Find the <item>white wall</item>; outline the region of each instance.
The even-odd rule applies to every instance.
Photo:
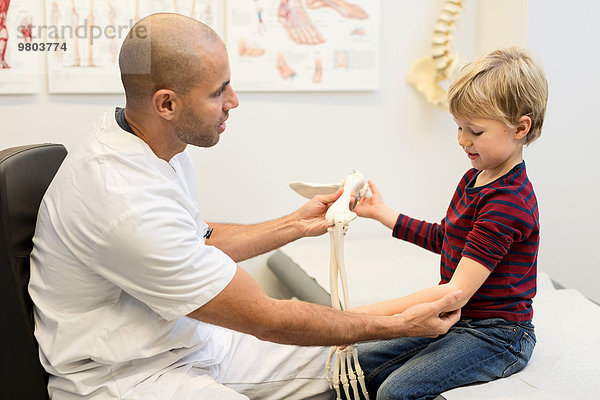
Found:
[[[201,206],[207,220],[250,223],[276,217],[292,211],[304,202],[286,186],[292,180],[335,182],[353,169],[358,169],[377,183],[389,205],[413,216],[434,221],[443,217],[456,183],[469,164],[456,142],[455,125],[450,116],[428,105],[405,81],[406,72],[414,60],[429,53],[431,32],[443,1],[382,0],[381,82],[379,91],[346,93],[240,93],[240,107],[231,113],[227,129],[218,145],[211,149],[191,149],[200,174]],[[583,144],[581,128],[573,142],[571,155],[543,149],[554,141],[558,147],[557,121],[549,117],[542,139],[532,147],[527,159],[540,202],[544,235],[540,267],[547,269],[563,284],[585,290],[588,296],[592,295],[592,276],[570,277],[567,271],[581,265],[580,269],[591,268],[598,259],[590,247],[580,246],[581,240],[561,231],[562,220],[571,222],[576,232],[590,232],[588,219],[599,212],[578,207],[580,218],[570,218],[564,213],[566,200],[578,198],[552,185],[555,174],[568,169],[558,167],[554,154],[567,158],[588,154],[583,166],[592,167],[591,152],[594,144],[591,132]],[[32,142],[63,142],[69,147],[105,109],[123,104],[123,96],[61,96],[44,94],[37,96],[0,96],[0,148]],[[515,26],[519,26],[527,9],[525,0],[511,0],[504,3],[512,12],[504,12],[504,24],[488,7],[498,7],[496,0],[468,0],[455,34],[455,48],[465,61],[492,45],[523,41],[522,33],[515,34]],[[275,296],[282,292],[264,264],[265,256],[244,264]],[[352,227],[352,236],[388,235],[384,228],[371,221],[356,221]],[[589,172],[585,188],[579,181],[585,178],[571,177],[567,184],[582,187],[578,194],[584,204],[593,204],[594,179]],[[568,88],[567,76],[555,75],[551,82],[552,96],[561,86]],[[534,29],[550,29],[531,20],[530,35],[536,38]],[[561,18],[561,23],[567,26],[581,24],[577,20]],[[568,262],[563,253],[578,254],[577,262]],[[585,86],[572,88],[585,95]],[[555,6],[555,14],[562,16],[564,12]],[[540,1],[533,1],[529,13],[537,6]],[[591,38],[588,47],[571,54],[587,51],[591,45]],[[575,118],[582,118],[581,114],[570,113]],[[572,97],[563,101],[575,104]]]
[[[529,172],[535,188],[539,203],[542,232],[539,264],[557,281],[567,287],[575,287],[594,300],[600,303],[600,209],[599,205],[600,193],[600,160],[598,153],[600,146],[600,126],[598,122],[600,83],[598,68],[600,61],[598,50],[600,2],[583,0],[567,3],[556,0],[530,0],[528,46],[538,55],[544,65],[549,85],[549,101],[542,136],[537,143],[532,144],[527,156]]]

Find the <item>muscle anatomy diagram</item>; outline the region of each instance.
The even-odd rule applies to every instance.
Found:
[[[122,85],[119,78],[118,61],[118,53],[122,42],[138,20],[150,14],[158,12],[177,12],[200,20],[210,25],[223,19],[223,0],[64,0],[46,0],[47,38],[49,42],[64,44],[65,51],[48,54],[48,78],[50,93],[122,93]],[[248,46],[244,50],[250,54],[258,51]],[[218,32],[220,27],[214,27]]]
[[[39,83],[43,74],[42,68],[45,55],[39,47],[45,48],[45,44],[40,45],[40,36],[36,29],[43,19],[41,15],[41,8],[36,0],[0,0],[0,94],[25,94],[38,92],[40,88]]]
[[[10,0],[0,0],[0,68],[5,69],[10,68],[10,66],[5,59],[9,36],[8,31],[6,24],[7,20],[7,15],[10,4]]]

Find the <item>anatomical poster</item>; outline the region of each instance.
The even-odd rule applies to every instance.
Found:
[[[43,16],[39,0],[0,0],[0,94],[26,94],[35,93],[40,90],[41,78],[43,74],[43,60],[44,54],[36,37],[32,27],[41,25]]]
[[[377,90],[379,82],[379,36],[380,0],[228,0],[226,8],[226,32],[232,72],[232,85],[239,91],[300,91]]]
[[[48,40],[60,44],[65,50],[61,52],[48,52],[48,84],[50,93],[119,93],[123,92],[118,65],[118,55],[121,44],[132,27],[139,19],[156,12],[177,12],[200,20],[212,26],[215,30],[222,29],[223,9],[221,0],[46,0],[46,15]]]

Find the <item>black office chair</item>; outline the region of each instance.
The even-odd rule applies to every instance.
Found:
[[[33,305],[28,293],[28,286],[30,274],[30,256],[37,215],[42,197],[67,153],[65,147],[59,144],[39,144],[11,148],[0,151],[0,400],[29,400],[48,399],[47,383],[48,377],[39,361],[38,346],[34,336]]]

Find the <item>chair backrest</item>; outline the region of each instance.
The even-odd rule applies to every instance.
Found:
[[[28,287],[30,272],[30,256],[37,215],[41,200],[55,174],[67,153],[65,147],[59,144],[39,144],[12,148],[0,151],[0,354],[0,399],[48,399],[47,384],[48,377],[39,360],[38,347],[33,334],[34,327],[32,302],[28,294]]]

